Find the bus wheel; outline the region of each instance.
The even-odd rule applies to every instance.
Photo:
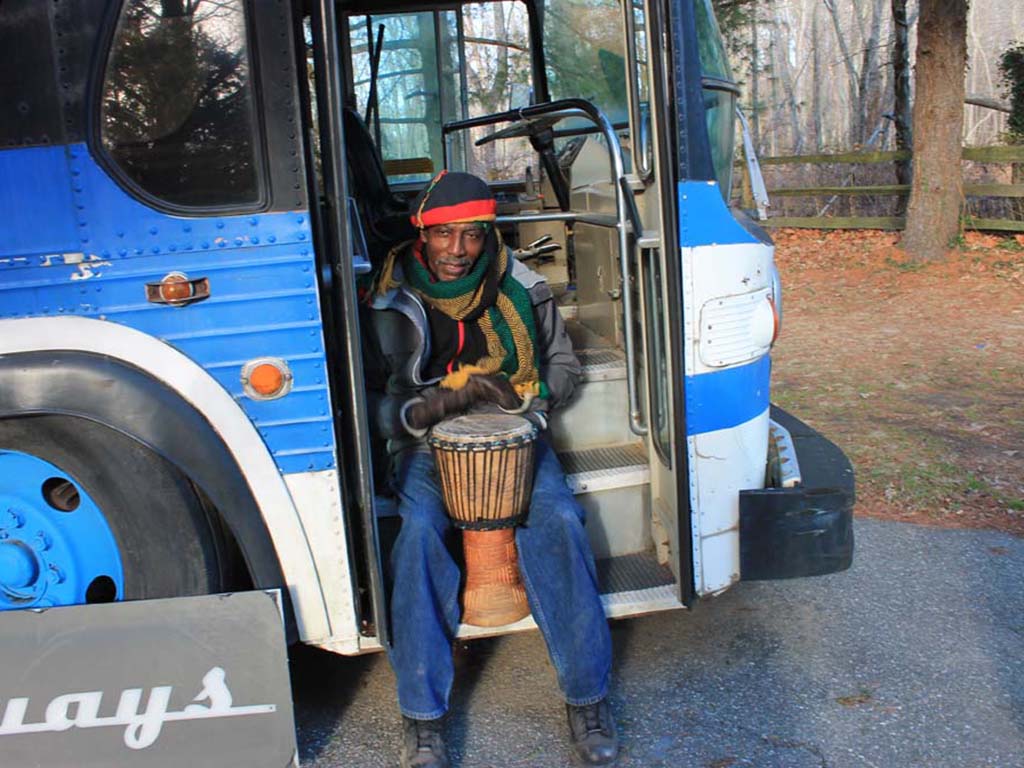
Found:
[[[0,610],[215,593],[225,588],[224,545],[192,486],[172,465],[132,439],[99,424],[81,418],[49,415],[0,420]]]

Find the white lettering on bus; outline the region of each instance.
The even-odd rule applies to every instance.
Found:
[[[138,750],[147,748],[155,742],[165,722],[231,717],[272,713],[276,711],[276,704],[233,706],[233,697],[227,686],[225,671],[219,667],[213,667],[202,677],[203,689],[181,711],[167,710],[174,686],[158,686],[151,688],[144,709],[140,710],[144,688],[131,688],[122,690],[114,716],[103,717],[98,714],[104,697],[104,691],[90,691],[62,694],[52,699],[46,707],[43,722],[24,723],[30,699],[22,697],[8,699],[0,725],[0,736],[8,735],[65,731],[74,728],[88,728],[125,726],[124,742],[127,747]]]

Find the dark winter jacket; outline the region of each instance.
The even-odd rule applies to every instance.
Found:
[[[387,441],[387,452],[393,455],[404,449],[424,445],[424,436],[405,425],[402,411],[412,398],[422,395],[437,384],[439,379],[424,380],[421,374],[431,354],[427,314],[421,300],[412,292],[401,286],[375,298],[361,318],[364,356],[371,425],[377,438]],[[571,399],[581,375],[581,369],[551,292],[544,278],[509,256],[513,277],[527,289],[532,301],[537,330],[541,379],[547,383],[550,400],[535,398],[527,415],[541,430],[546,429],[548,410],[563,406]],[[497,411],[497,405],[482,404],[474,408],[474,412]],[[397,265],[394,276],[400,282],[403,276]]]

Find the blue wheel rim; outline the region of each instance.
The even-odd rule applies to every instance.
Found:
[[[122,599],[124,586],[123,565],[117,544],[104,514],[77,481],[56,466],[35,456],[19,452],[0,450],[0,610],[67,605]]]

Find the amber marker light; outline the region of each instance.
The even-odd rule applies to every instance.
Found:
[[[267,400],[279,398],[287,394],[291,389],[293,381],[293,376],[286,362],[280,358],[264,357],[248,361],[243,367],[241,373],[241,381],[245,394],[249,397],[256,400]]]
[[[170,272],[158,282],[146,283],[145,287],[147,299],[150,303],[168,305],[174,307],[182,307],[209,298],[210,294],[209,280],[204,277],[192,279],[180,272]]]
[[[159,292],[162,299],[168,303],[175,303],[183,301],[191,297],[192,293],[192,286],[186,275],[179,273],[171,273],[162,280],[159,287]]]

